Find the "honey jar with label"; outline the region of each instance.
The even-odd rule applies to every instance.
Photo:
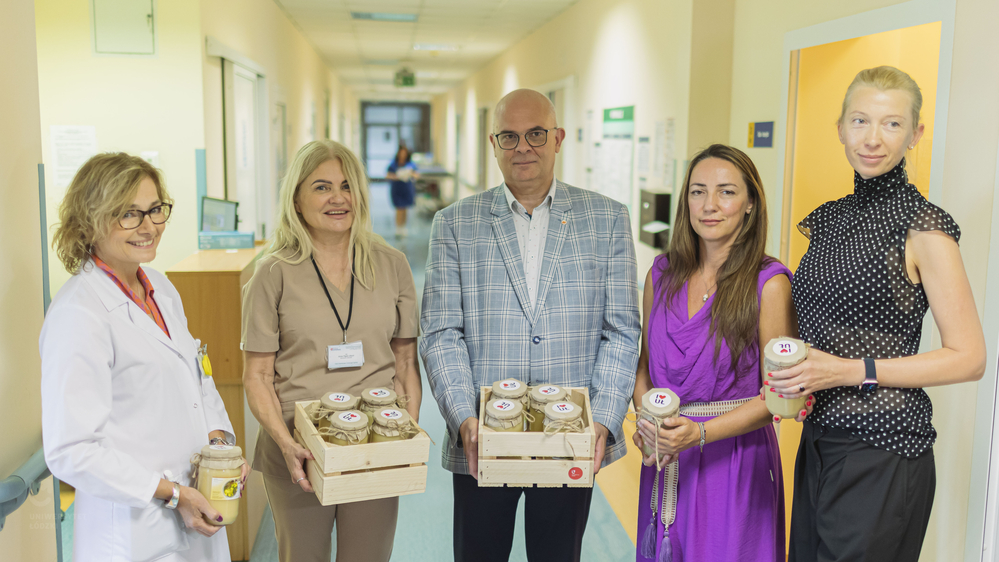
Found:
[[[781,337],[770,340],[764,349],[764,367],[766,372],[773,372],[787,369],[807,359],[808,347],[802,340],[788,337]],[[794,419],[805,407],[807,396],[793,399],[783,398],[768,388],[764,393],[767,408],[771,413],[784,419]]]
[[[403,409],[391,408],[382,408],[375,412],[369,440],[372,443],[404,440],[411,438],[419,433],[409,413]]]
[[[528,393],[529,389],[528,385],[517,379],[510,378],[493,383],[492,388],[491,399],[507,399],[521,402],[525,409],[528,407]]]
[[[244,461],[241,450],[238,446],[224,445],[207,445],[202,448],[200,453],[193,456],[191,461],[195,468],[194,479],[196,488],[222,516],[222,521],[210,520],[205,515],[205,521],[212,525],[229,525],[235,521],[239,514],[239,501],[242,489],[240,478]]]
[[[523,416],[524,410],[521,402],[507,399],[498,399],[487,402],[483,423],[488,427],[496,431],[513,432],[524,432],[524,423]]]
[[[381,408],[392,407],[397,407],[398,396],[394,390],[382,387],[366,388],[361,394],[361,400],[360,409],[368,418],[368,428],[371,428],[374,418],[374,413]]]
[[[672,390],[664,388],[654,388],[643,394],[641,409],[637,419],[649,421],[657,431],[662,425],[664,420],[679,415],[680,399]],[[647,457],[653,455],[655,445],[645,443],[643,438],[642,452]]]
[[[568,401],[568,394],[562,387],[547,384],[538,386],[532,387],[530,391],[529,408],[529,414],[533,419],[529,421],[528,431],[532,431],[539,432],[544,431],[545,409],[549,403]]]
[[[320,403],[312,413],[313,421],[317,426],[317,430],[330,427],[329,416],[347,410],[356,410],[360,401],[359,398],[348,393],[338,392],[332,392],[321,397]]]
[[[546,434],[565,433],[581,433],[584,429],[584,421],[582,417],[583,409],[574,403],[565,401],[548,403],[545,407],[545,417],[543,421]]]
[[[348,410],[342,412],[331,414],[328,418],[330,426],[319,433],[331,444],[345,446],[363,444],[369,441],[368,421],[366,416],[363,412],[356,410]]]

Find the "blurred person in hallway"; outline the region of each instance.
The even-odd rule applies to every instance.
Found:
[[[765,252],[768,230],[766,198],[760,176],[750,157],[736,148],[715,144],[696,154],[690,163],[677,208],[676,229],[668,251],[656,258],[644,282],[644,332],[633,400],[638,413],[644,395],[653,388],[669,388],[681,398],[679,416],[665,419],[658,430],[647,420],[640,420],[633,440],[640,447],[646,443],[655,451],[643,460],[639,500],[637,560],[641,562],[670,559],[674,562],[784,561],[785,537],[784,498],[779,448],[772,415],[759,395],[762,384],[762,346],[774,337],[797,336],[789,269]],[[799,421],[808,413],[802,409]]]
[[[179,293],[162,273],[139,265],[153,260],[173,207],[158,170],[142,159],[119,152],[95,155],[77,172],[61,204],[53,247],[72,277],[60,290],[48,310],[40,337],[42,368],[42,426],[46,462],[54,476],[76,488],[73,555],[76,560],[229,562],[230,556],[224,527],[206,523],[223,518],[192,485],[190,458],[208,444],[234,444],[236,437],[211,375],[203,366],[201,345],[189,332]],[[244,484],[249,466],[244,463],[240,482]]]
[[[398,512],[398,497],[322,507],[305,473],[304,464],[313,455],[293,438],[295,402],[316,399],[329,392],[346,392],[358,397],[366,388],[387,387],[408,398],[406,410],[418,421],[422,392],[416,343],[419,327],[415,288],[408,259],[372,231],[369,194],[364,167],[354,153],[338,142],[323,140],[310,142],[298,151],[281,186],[279,222],[272,241],[243,290],[242,347],[244,354],[244,380],[248,404],[259,423],[253,464],[263,475],[265,491],[273,514],[280,561],[285,562],[329,562],[332,550],[332,531],[336,526],[336,561],[388,562],[392,552]],[[336,364],[333,358],[341,345],[362,357],[359,363]]]
[[[853,170],[854,193],[822,205],[798,223],[798,229],[810,241],[792,282],[801,338],[812,346],[806,361],[770,377],[770,386],[792,398],[808,393],[816,395],[815,411],[804,424],[795,466],[789,561],[796,562],[829,561],[917,562],[930,517],[936,481],[933,447],[937,434],[932,423],[932,404],[924,388],[980,380],[985,368],[986,352],[982,328],[959,248],[960,229],[949,213],[928,201],[908,180],[905,154],[919,142],[925,129],[919,118],[923,97],[913,78],[895,67],[884,66],[860,71],[847,89],[836,129]],[[924,315],[929,309],[939,331],[942,348],[919,354]]]
[[[433,221],[421,320],[424,335],[420,348],[434,395],[448,427],[443,449],[443,466],[454,474],[454,553],[456,562],[508,561],[512,546],[516,509],[522,494],[525,498],[527,557],[531,562],[578,562],[593,488],[479,488],[477,458],[478,399],[480,387],[511,376],[532,385],[545,384],[589,388],[596,434],[595,470],[623,456],[626,448],[622,424],[634,386],[640,334],[635,255],[627,207],[598,194],[562,183],[554,175],[554,164],[566,133],[556,123],[554,106],[543,94],[530,90],[517,90],[504,97],[495,108],[494,131],[489,138],[505,182],[490,190],[461,200],[438,213]]]
[[[405,144],[400,144],[397,154],[388,168],[386,178],[391,180],[390,189],[391,202],[396,211],[395,223],[396,227],[395,238],[403,238],[407,236],[407,209],[415,205],[416,188],[415,183],[419,176],[416,165],[411,161],[412,156]]]

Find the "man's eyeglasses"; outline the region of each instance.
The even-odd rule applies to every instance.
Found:
[[[146,211],[135,209],[130,209],[124,212],[118,221],[121,227],[128,230],[139,228],[147,215],[152,223],[157,225],[165,223],[169,219],[172,209],[173,204],[160,204]]]
[[[548,132],[559,129],[556,127],[549,129],[539,129],[531,130],[523,135],[529,146],[534,147],[540,147],[546,145]],[[499,147],[504,150],[511,150],[516,149],[519,145],[521,135],[510,132],[505,132],[492,135],[496,140]]]

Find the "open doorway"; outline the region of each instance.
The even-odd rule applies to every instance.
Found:
[[[808,247],[808,241],[794,226],[823,203],[841,198],[853,191],[853,171],[845,156],[837,135],[836,124],[847,88],[859,70],[884,65],[894,66],[908,73],[920,86],[923,97],[921,116],[926,132],[917,147],[906,155],[909,180],[927,197],[930,190],[930,172],[937,99],[937,80],[940,62],[941,22],[933,22],[809,47],[791,51],[784,171],[784,184],[780,230],[780,258],[794,272]],[[779,437],[785,494],[786,520],[789,531],[793,488],[793,473],[801,432],[801,424],[781,423]]]

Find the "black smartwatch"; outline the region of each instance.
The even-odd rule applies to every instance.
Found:
[[[863,382],[860,386],[860,390],[870,393],[876,391],[879,386],[876,373],[875,363],[874,359],[868,358],[864,358],[863,360],[865,367],[865,378]]]

